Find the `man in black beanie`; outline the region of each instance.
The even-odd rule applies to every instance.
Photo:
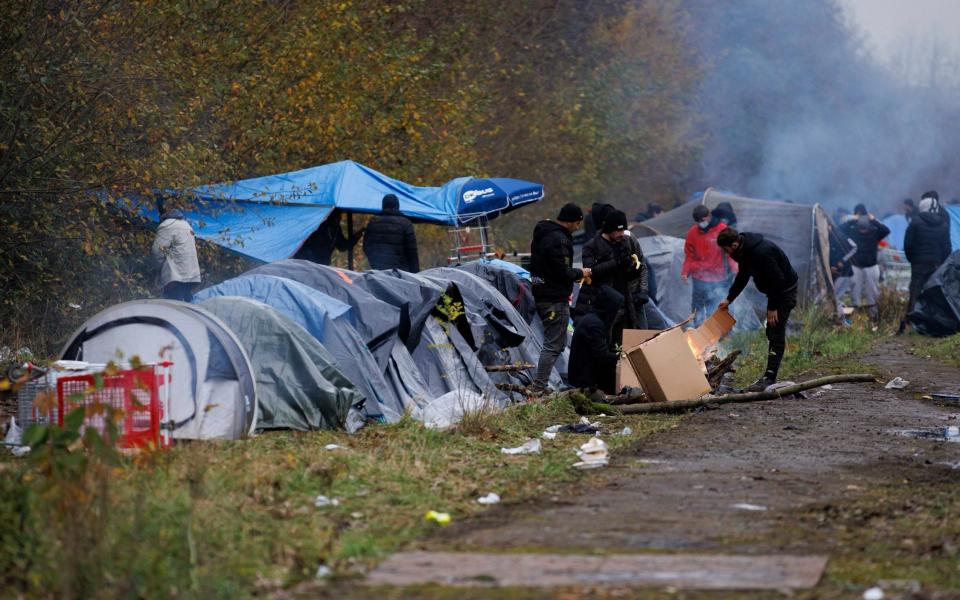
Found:
[[[396,195],[388,194],[383,197],[381,214],[373,218],[368,224],[365,230],[363,248],[372,269],[380,270],[397,269],[413,273],[419,272],[419,263],[416,238],[413,223],[399,212],[399,201]]]
[[[531,255],[530,272],[533,285],[532,290],[537,310],[543,325],[543,345],[531,390],[535,395],[544,393],[548,389],[549,378],[558,357],[564,351],[567,341],[567,330],[570,318],[569,301],[575,281],[591,276],[591,269],[573,269],[573,249],[572,234],[579,229],[583,221],[583,212],[577,204],[569,203],[561,208],[556,221],[542,220],[535,227],[531,244]]]
[[[613,321],[611,336],[612,343],[618,345],[622,343],[624,328],[646,329],[646,322],[643,306],[649,301],[648,275],[640,245],[633,237],[627,234],[627,217],[622,211],[614,210],[606,214],[600,233],[584,245],[582,253],[583,265],[592,269],[591,282],[581,288],[575,311],[575,320],[589,312],[601,286],[608,285],[625,297],[623,307]]]

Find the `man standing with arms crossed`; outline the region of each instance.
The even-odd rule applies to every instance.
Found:
[[[775,383],[785,350],[786,328],[790,313],[797,304],[798,276],[783,251],[776,245],[759,234],[746,232],[741,234],[731,227],[718,233],[717,243],[724,252],[738,263],[739,270],[726,298],[720,303],[718,308],[724,310],[737,298],[752,277],[757,289],[768,297],[766,334],[769,346],[766,372],[755,383],[748,387],[747,391],[760,391]]]
[[[543,325],[543,344],[531,392],[537,396],[547,391],[550,374],[557,359],[566,347],[568,326],[570,318],[569,300],[575,282],[591,275],[591,268],[573,269],[573,251],[572,234],[579,229],[583,221],[583,212],[576,204],[568,203],[562,207],[556,221],[544,220],[539,222],[534,229],[531,247],[531,266],[532,290],[537,310]]]

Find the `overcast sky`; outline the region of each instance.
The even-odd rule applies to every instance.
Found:
[[[935,36],[954,52],[960,51],[960,0],[839,0],[852,22],[860,28],[866,39],[868,46],[882,62],[888,62],[902,43],[904,36],[920,38]]]

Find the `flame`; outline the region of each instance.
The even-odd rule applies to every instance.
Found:
[[[717,350],[716,346],[713,346],[705,348],[700,347],[692,335],[685,335],[686,342],[692,353],[697,360],[703,363],[710,359],[716,354]]]

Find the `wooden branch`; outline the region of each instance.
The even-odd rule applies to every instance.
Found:
[[[735,349],[722,360],[709,370],[707,377],[709,383],[712,389],[716,389],[720,384],[722,376],[733,369],[733,364],[741,353],[741,349]]]
[[[866,383],[877,381],[873,374],[842,374],[819,378],[767,392],[767,391],[732,394],[714,397],[708,397],[695,400],[674,401],[627,405],[619,407],[623,414],[674,413],[680,413],[710,404],[742,403],[769,400],[791,395],[806,390],[833,383],[852,382]]]

